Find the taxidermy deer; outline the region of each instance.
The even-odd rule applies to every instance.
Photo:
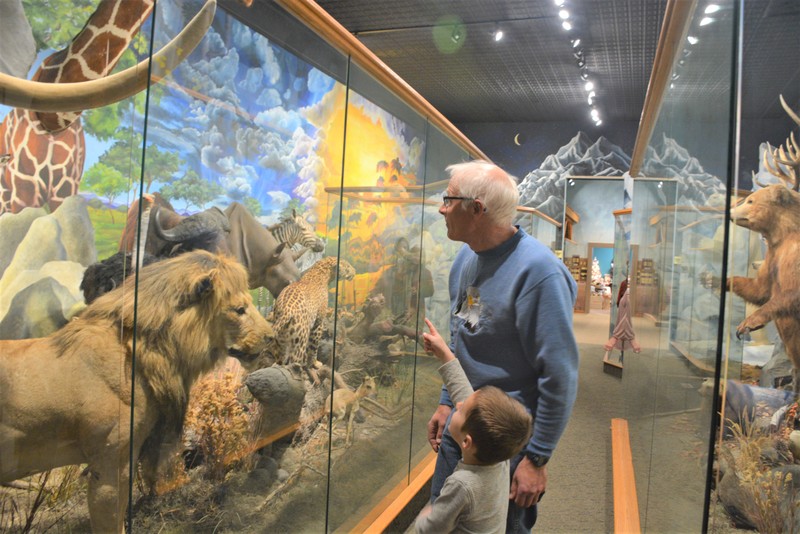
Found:
[[[371,394],[376,388],[375,379],[370,376],[365,376],[360,386],[354,391],[347,388],[342,388],[336,389],[333,393],[333,400],[329,397],[325,405],[329,416],[331,420],[331,434],[336,423],[343,418],[347,418],[345,445],[347,447],[351,445],[353,430],[353,421],[356,413],[359,409],[359,404],[361,399]]]

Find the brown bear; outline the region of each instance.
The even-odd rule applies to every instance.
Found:
[[[729,278],[727,287],[746,301],[761,307],[749,316],[737,326],[737,337],[761,328],[770,321],[774,321],[789,358],[793,365],[793,390],[796,396],[798,392],[800,361],[800,193],[793,191],[782,185],[769,185],[752,193],[731,210],[730,217],[735,224],[759,233],[764,237],[767,245],[766,257],[759,269],[756,278],[736,276]]]

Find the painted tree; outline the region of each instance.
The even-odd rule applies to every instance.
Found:
[[[166,198],[171,200],[181,199],[187,202],[187,206],[193,206],[200,209],[224,192],[222,186],[199,177],[196,172],[192,170],[188,170],[182,177],[161,188],[160,192]]]
[[[85,172],[82,180],[84,187],[100,196],[106,198],[111,216],[112,224],[114,221],[114,211],[113,203],[116,198],[128,192],[130,185],[128,178],[116,169],[99,161]]]
[[[105,164],[116,169],[125,174],[135,172],[136,176],[131,176],[132,179],[138,179],[139,171],[142,167],[142,135],[137,132],[125,132],[125,136],[120,136],[100,159]],[[182,160],[176,153],[161,151],[156,145],[148,145],[146,149],[146,159],[143,178],[145,183],[145,192],[149,193],[154,181],[158,181],[163,184],[167,184],[173,180],[173,175],[179,171]]]

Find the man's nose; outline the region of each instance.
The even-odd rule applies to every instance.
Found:
[[[443,204],[439,206],[438,212],[442,215],[444,215],[446,211],[446,208],[444,204]]]

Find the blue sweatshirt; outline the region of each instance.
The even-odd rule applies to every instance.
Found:
[[[466,245],[459,251],[450,271],[449,287],[451,303],[451,348],[459,360],[474,389],[493,384],[524,404],[534,417],[534,431],[526,451],[550,457],[567,424],[577,392],[577,371],[579,355],[572,327],[572,315],[578,287],[564,264],[545,246],[519,228],[515,235],[494,249],[475,253]],[[442,387],[440,403],[452,406],[446,387]]]

